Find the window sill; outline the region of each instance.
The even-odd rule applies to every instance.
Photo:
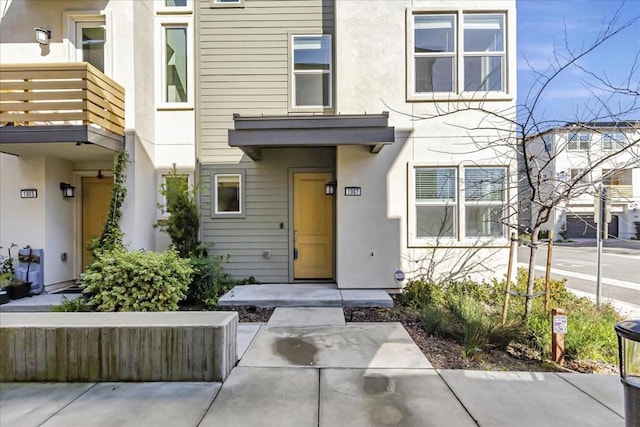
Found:
[[[407,102],[441,102],[464,101],[482,101],[509,102],[515,99],[513,95],[501,92],[489,93],[491,92],[484,92],[481,94],[464,92],[459,94],[455,93],[432,93],[418,94],[414,93],[409,95],[407,98]]]
[[[511,245],[509,239],[505,237],[480,237],[478,238],[468,238],[463,240],[451,239],[434,239],[414,240],[410,242],[407,247],[410,249],[417,249],[452,248],[456,249],[489,248],[507,248]]]
[[[158,111],[177,111],[194,110],[194,106],[190,104],[188,105],[183,105],[177,104],[175,105],[169,104],[165,105],[159,106],[155,109]]]
[[[215,213],[211,215],[212,220],[213,219],[242,219],[246,218],[246,214],[244,213],[226,213],[228,214],[220,213]]]

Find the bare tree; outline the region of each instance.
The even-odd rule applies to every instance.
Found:
[[[594,187],[607,178],[606,174],[594,180],[589,179],[594,170],[613,163],[616,170],[640,166],[640,123],[628,120],[640,111],[640,49],[628,52],[629,57],[635,58],[623,81],[614,81],[607,73],[589,69],[582,65],[583,60],[623,32],[637,27],[640,16],[624,17],[621,6],[608,21],[604,22],[596,38],[590,44],[571,47],[565,26],[564,45],[554,47],[548,67],[543,70],[537,70],[527,62],[536,79],[516,107],[498,111],[494,108],[488,108],[488,101],[453,100],[437,104],[435,113],[419,116],[404,113],[386,104],[389,109],[417,120],[446,120],[452,118],[450,125],[464,130],[474,143],[474,152],[490,149],[512,159],[516,157],[519,163],[518,188],[510,193],[518,195],[518,202],[512,199],[511,204],[523,209],[530,209],[531,219],[526,230],[531,234],[527,291],[524,318],[528,317],[532,310],[535,269],[541,227],[550,220],[555,209],[573,198],[594,191]],[[586,162],[574,176],[559,176],[551,173],[554,162],[568,147],[569,139],[550,147],[542,142],[542,137],[550,130],[564,128],[568,132],[587,131],[593,133],[601,133],[598,122],[623,122],[636,133],[627,134],[624,142],[610,150],[587,150]],[[582,84],[591,94],[587,103],[573,112],[576,120],[569,123],[564,120],[544,118],[543,107],[545,97],[554,83],[570,70],[583,74]],[[481,117],[476,124],[465,126],[452,117],[465,113],[472,117]],[[514,218],[519,213],[513,210],[504,213],[502,222],[516,228]]]

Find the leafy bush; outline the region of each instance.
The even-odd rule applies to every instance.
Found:
[[[96,258],[81,276],[83,291],[89,298],[89,304],[99,311],[165,311],[178,309],[178,302],[184,298],[193,273],[189,260],[180,258],[177,251],[173,249],[160,253],[140,250],[129,252],[124,249],[117,248],[110,251],[96,252]]]
[[[66,296],[62,296],[61,304],[52,306],[52,312],[90,312],[91,308],[87,301],[84,297],[80,297],[72,300],[68,299]]]

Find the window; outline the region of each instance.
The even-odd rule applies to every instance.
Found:
[[[455,237],[456,211],[456,170],[452,168],[415,168],[415,199],[416,237],[423,238]]]
[[[568,150],[588,150],[590,147],[591,138],[591,134],[586,132],[570,132],[568,138]]]
[[[332,41],[330,35],[306,35],[304,36],[293,36],[292,69],[292,107],[330,107],[332,103]]]
[[[464,90],[473,92],[480,91],[503,91],[503,71],[505,67],[504,26],[504,15],[498,14],[464,14]]]
[[[160,15],[193,14],[193,0],[154,0],[155,8],[156,13]]]
[[[553,148],[553,139],[554,139],[553,135],[547,134],[542,136],[542,139],[546,153],[552,154]]]
[[[626,144],[626,139],[624,133],[618,132],[616,133],[605,133],[603,136],[603,149],[606,150],[623,149]]]
[[[164,69],[163,78],[164,87],[163,102],[170,103],[185,103],[189,101],[188,96],[187,36],[187,26],[171,26],[163,26],[163,65]]]
[[[502,168],[477,168],[465,168],[465,233],[467,237],[504,237],[504,232],[503,218],[505,207],[506,170]]]
[[[419,246],[439,244],[438,240],[463,242],[467,240],[487,239],[504,239],[507,234],[507,208],[508,198],[507,167],[500,165],[483,167],[473,166],[413,167],[410,179],[409,200],[416,206],[411,206],[408,213],[409,233],[409,244]]]
[[[505,14],[491,13],[462,14],[462,31],[458,30],[459,14],[413,14],[413,78],[407,80],[413,83],[413,94],[475,92],[505,92],[506,49],[505,45]],[[461,38],[461,43],[456,39]],[[459,47],[463,52],[458,52]]]
[[[589,174],[585,173],[585,169],[578,168],[576,169],[570,169],[570,175],[571,181],[575,181],[583,183],[590,183]]]
[[[215,215],[243,214],[241,187],[241,174],[214,174],[214,187],[215,191],[214,198],[214,211]]]
[[[246,0],[210,0],[210,7],[213,8],[240,8],[244,7],[244,1]]]
[[[159,219],[168,219],[169,215],[169,206],[177,200],[177,196],[183,191],[188,191],[189,185],[193,180],[193,173],[189,172],[175,171],[165,171],[159,173],[158,177],[161,184],[157,200],[160,211],[159,214]]]
[[[415,68],[415,92],[456,92],[455,82],[455,59],[455,15],[419,15],[414,17],[414,46]]]
[[[165,2],[165,7],[187,7],[187,0],[164,0]]]
[[[76,37],[77,59],[81,61],[89,63],[104,73],[105,71],[105,56],[106,34],[106,27],[104,22],[78,22],[76,25]]]

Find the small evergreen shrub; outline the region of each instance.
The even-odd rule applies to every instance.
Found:
[[[178,252],[174,249],[159,253],[140,250],[129,252],[124,249],[117,248],[110,251],[96,252],[96,258],[82,275],[83,291],[89,298],[89,304],[99,311],[164,311],[177,310],[179,301],[185,298],[187,289],[193,274],[193,269],[188,259],[180,258]]]

